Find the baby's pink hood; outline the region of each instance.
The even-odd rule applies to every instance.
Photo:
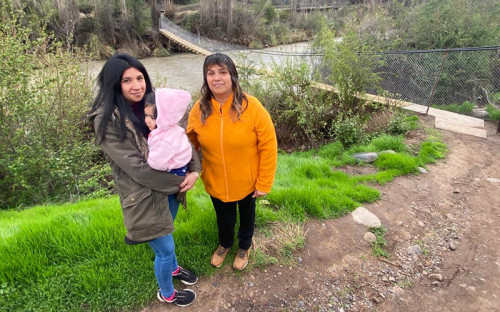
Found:
[[[155,96],[157,115],[156,123],[157,125],[157,129],[164,129],[172,126],[177,125],[184,115],[187,108],[190,102],[191,98],[190,93],[186,91],[182,90],[173,89],[165,88],[155,89]]]

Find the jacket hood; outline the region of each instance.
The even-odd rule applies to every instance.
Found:
[[[155,89],[155,98],[157,114],[156,125],[157,123],[157,129],[164,129],[178,124],[184,115],[187,108],[191,100],[191,96],[189,92],[182,90],[173,89],[165,88]]]
[[[87,114],[87,117],[92,123],[94,119],[97,115],[100,115],[104,113],[104,109],[102,105],[98,107],[93,111],[92,111]]]

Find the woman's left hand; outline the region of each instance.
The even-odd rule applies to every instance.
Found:
[[[257,190],[255,190],[253,195],[252,198],[256,198],[266,196],[267,194],[267,193]]]
[[[180,185],[180,190],[181,192],[185,192],[191,189],[194,185],[198,178],[199,174],[198,172],[191,172],[187,174],[184,180]]]

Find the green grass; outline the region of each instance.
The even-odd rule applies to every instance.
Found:
[[[440,140],[437,136],[431,135],[426,141],[422,143],[418,152],[418,156],[417,158],[419,165],[423,166],[429,163],[435,163],[439,159],[443,159],[447,154],[448,150],[446,145],[442,142]]]
[[[486,110],[488,114],[488,119],[494,121],[499,121],[500,119],[500,109],[495,108],[493,105],[489,104],[486,106]]]
[[[434,108],[463,114],[470,115],[475,107],[475,104],[471,102],[467,101],[466,101],[461,104],[455,103],[441,105],[435,104],[430,105]]]
[[[40,206],[21,211],[0,211],[0,311],[98,311],[137,310],[152,300],[157,288],[153,267],[154,254],[147,244],[132,246],[125,245],[123,241],[125,233],[118,197],[84,201],[75,204]],[[402,137],[381,136],[364,145],[356,146],[346,150],[338,143],[329,144],[315,151],[279,155],[275,185],[271,193],[258,203],[256,219],[256,229],[262,233],[273,233],[270,229],[271,224],[301,224],[309,218],[333,218],[346,214],[366,202],[374,202],[380,198],[380,193],[369,183],[385,183],[401,175],[419,172],[415,169],[420,165],[432,162],[446,155],[446,146],[434,137],[423,143],[418,154],[412,156]],[[217,245],[216,221],[211,202],[200,180],[188,194],[188,209],[179,211],[174,234],[177,255],[182,265],[191,268],[199,275],[212,275],[214,270],[209,264],[209,257]],[[374,164],[379,172],[373,174],[353,177],[344,173],[337,167],[357,164],[351,154],[363,151],[381,151],[391,149],[398,153],[381,155]],[[295,234],[285,240],[275,255],[258,250],[254,252],[254,266],[261,266],[282,261],[290,261],[292,252],[304,244],[300,228],[296,227]],[[232,250],[227,263],[231,261],[236,250]]]
[[[372,251],[374,255],[374,256],[379,257],[389,258],[389,254],[386,249],[386,244],[385,235],[387,231],[383,226],[375,228],[370,228],[370,232],[371,232],[375,235],[376,239],[372,244]]]

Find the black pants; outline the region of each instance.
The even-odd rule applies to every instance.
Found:
[[[251,247],[255,221],[255,216],[256,198],[252,198],[253,192],[239,201],[231,202],[223,202],[216,198],[211,197],[216,213],[217,219],[219,242],[220,245],[226,248],[231,248],[234,242],[234,230],[236,223],[237,212],[236,208],[238,205],[240,226],[238,232],[239,248],[246,250]]]

